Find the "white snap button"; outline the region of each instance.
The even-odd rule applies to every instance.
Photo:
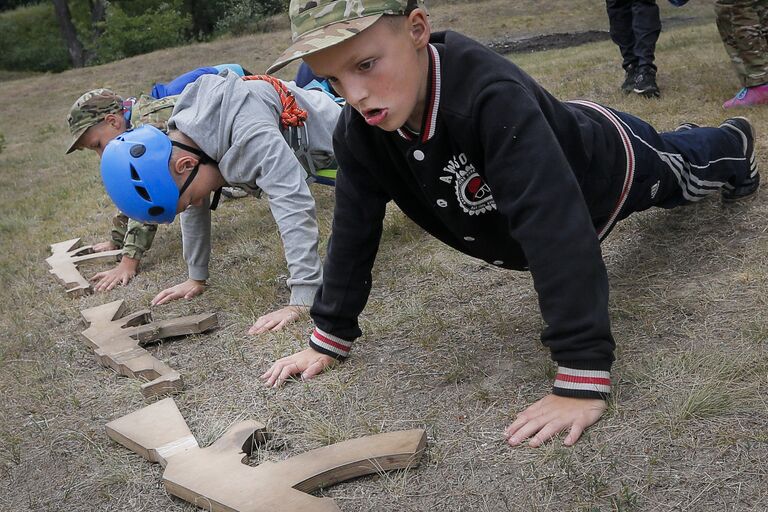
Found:
[[[475,238],[470,236],[465,236],[464,239],[466,241],[471,242],[475,241]]]
[[[413,152],[413,156],[415,160],[419,161],[423,161],[425,157],[425,154],[420,150],[416,150]]]

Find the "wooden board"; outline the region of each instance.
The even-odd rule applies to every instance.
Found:
[[[338,512],[339,508],[332,499],[315,497],[307,493],[356,477],[389,470],[414,467],[418,464],[426,442],[425,430],[409,430],[363,437],[323,447],[277,462],[265,462],[256,467],[248,466],[244,462],[255,446],[265,439],[265,426],[257,421],[244,421],[231,426],[222,437],[209,447],[200,449],[171,397],[106,424],[108,436],[146,459],[164,466],[163,480],[168,492],[204,509],[215,512],[303,512]]]
[[[72,296],[82,296],[92,292],[90,283],[80,274],[78,267],[80,263],[105,260],[117,261],[117,257],[121,254],[121,250],[106,251],[95,253],[91,246],[80,246],[80,237],[66,241],[50,245],[52,255],[45,260],[51,268],[50,272],[56,276],[64,283],[67,293]]]
[[[97,361],[104,366],[112,368],[122,375],[147,381],[141,387],[142,394],[146,397],[178,391],[184,386],[180,374],[157,359],[144,349],[141,345],[166,338],[204,332],[218,326],[218,321],[216,313],[209,313],[153,322],[149,310],[142,310],[126,316],[124,300],[119,300],[82,311],[81,315],[90,326],[80,335],[94,351]]]

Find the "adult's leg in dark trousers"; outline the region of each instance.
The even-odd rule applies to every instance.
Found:
[[[635,166],[635,178],[620,218],[624,218],[633,212],[645,210],[653,206],[671,208],[700,200],[709,195],[720,193],[721,189],[739,185],[751,176],[750,162],[745,153],[743,141],[733,130],[718,128],[697,128],[676,132],[659,133],[645,121],[625,113],[615,111],[628,135],[634,152]]]
[[[655,57],[655,49],[661,30],[661,24],[659,8],[655,0],[636,0],[631,3],[632,17],[632,28],[635,42],[634,51],[637,61],[638,68],[652,68],[655,72],[656,68],[654,63]]]
[[[606,0],[606,7],[609,20],[610,34],[613,42],[619,47],[623,59],[622,66],[626,71],[631,67],[636,67],[638,62],[635,53],[635,34],[633,28],[632,0]]]

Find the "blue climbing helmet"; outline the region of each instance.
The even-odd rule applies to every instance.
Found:
[[[170,173],[169,164],[172,148],[171,140],[161,130],[149,125],[145,125],[138,128],[126,131],[109,142],[104,150],[101,161],[101,173],[103,182],[107,192],[117,207],[130,218],[147,223],[171,223],[176,215],[177,204],[181,193]]]

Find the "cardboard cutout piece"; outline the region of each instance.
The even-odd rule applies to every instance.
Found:
[[[106,251],[95,253],[90,245],[80,247],[80,237],[66,241],[50,245],[52,255],[45,260],[51,268],[50,272],[58,277],[64,284],[68,295],[75,296],[82,296],[92,292],[91,285],[79,272],[78,265],[82,262],[108,260],[117,261],[117,256],[121,255],[121,250]]]
[[[167,398],[107,424],[106,430],[109,437],[148,460],[165,466],[163,480],[168,492],[206,510],[217,512],[340,512],[333,499],[315,497],[307,493],[356,477],[393,469],[402,469],[418,465],[426,440],[425,430],[411,430],[367,436],[323,447],[277,462],[265,462],[254,468],[243,463],[256,445],[265,440],[264,424],[254,421],[245,421],[235,424],[211,446],[201,449],[172,399]]]
[[[218,321],[216,313],[210,313],[152,322],[150,310],[144,310],[125,316],[125,305],[123,299],[81,311],[81,315],[90,326],[80,335],[94,351],[97,360],[102,366],[110,367],[122,375],[147,380],[141,387],[142,393],[145,397],[178,391],[184,386],[180,374],[154,357],[141,346],[145,344],[166,338],[204,332],[218,326]]]

